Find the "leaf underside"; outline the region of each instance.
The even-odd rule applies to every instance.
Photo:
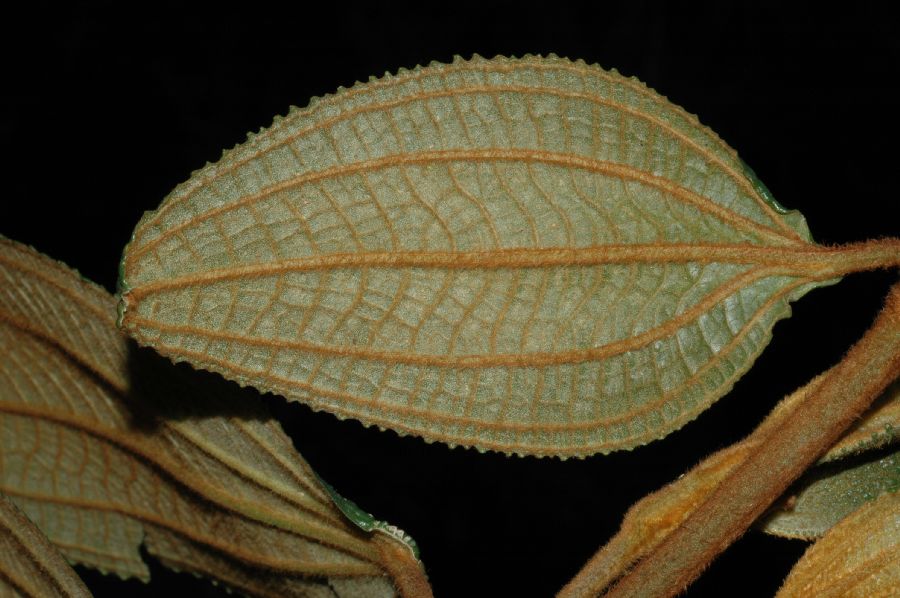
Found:
[[[820,537],[841,520],[864,504],[883,494],[900,490],[900,451],[885,453],[865,454],[857,458],[829,463],[815,468],[803,476],[788,493],[788,502],[778,505],[773,513],[767,517],[762,526],[767,533],[790,538],[812,539]]]
[[[347,522],[277,423],[267,415],[259,398],[244,390],[238,397],[223,380],[176,367],[134,347],[115,327],[116,299],[67,268],[17,243],[0,238],[0,375],[0,487],[70,560],[126,577],[148,580],[149,572],[139,553],[141,543],[167,566],[204,575],[252,596],[391,596],[395,593],[370,537]]]
[[[475,59],[386,75],[299,108],[197,172],[140,221],[124,254],[121,275],[123,327],[137,340],[172,358],[345,417],[442,442],[518,454],[579,456],[642,445],[684,425],[729,390],[767,344],[773,324],[790,313],[788,303],[824,281],[783,260],[767,259],[765,250],[804,251],[814,247],[801,214],[782,211],[730,148],[692,116],[638,82],[600,68],[553,57]]]
[[[823,538],[811,546],[791,572],[776,598],[816,596],[822,598],[888,598],[897,595],[897,589],[900,585],[900,493],[894,492],[883,495],[874,501],[867,503],[829,531]]]
[[[55,547],[48,540],[4,495],[0,493],[0,597],[15,597],[50,598],[56,597],[85,598],[91,595],[78,576]]]
[[[864,504],[885,493],[900,491],[900,453],[894,448],[884,448],[895,444],[900,426],[900,380],[887,388],[868,410],[819,461],[818,466],[810,470],[794,484],[781,501],[759,523],[764,532],[779,536],[812,540],[820,537],[838,522]]]

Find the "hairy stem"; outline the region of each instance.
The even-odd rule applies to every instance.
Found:
[[[686,588],[714,558],[743,533],[786,488],[825,451],[886,386],[900,374],[900,283],[891,289],[884,308],[871,328],[857,344],[853,346],[843,360],[825,375],[817,386],[783,423],[774,428],[749,456],[728,475],[712,494],[610,591],[609,596],[672,596]],[[585,592],[568,595],[593,595],[599,586],[584,584]]]
[[[832,254],[833,258],[830,265],[835,275],[842,275],[854,272],[869,270],[900,267],[900,239],[894,238],[885,238],[853,243],[824,249],[828,253]]]
[[[635,503],[625,515],[619,532],[590,559],[579,572],[558,594],[558,598],[573,598],[598,595],[633,564],[656,548],[694,512],[721,485],[722,481],[754,452],[773,430],[780,426],[821,382],[826,374],[817,377],[782,400],[756,429],[745,439],[711,455],[673,482]]]
[[[380,533],[375,533],[373,541],[383,556],[382,563],[387,569],[401,598],[433,598],[433,592],[421,564],[413,555],[407,546],[398,541]]]

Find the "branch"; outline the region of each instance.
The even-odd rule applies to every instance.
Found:
[[[780,426],[822,381],[827,373],[817,377],[782,400],[756,429],[744,440],[714,453],[673,482],[648,495],[633,505],[625,515],[619,532],[588,561],[581,570],[558,594],[558,598],[573,598],[598,595],[632,565],[657,547],[701,505],[706,501],[716,488],[763,443],[769,434]]]
[[[698,493],[699,504],[680,505],[684,520],[675,520],[671,534],[667,528],[655,538],[650,537],[650,553],[610,591],[609,596],[672,596],[687,587],[715,557],[743,533],[770,504],[825,451],[886,386],[900,374],[900,287],[899,283],[890,290],[885,307],[871,328],[839,364],[786,400],[787,410],[778,408],[747,440],[704,461],[697,469],[714,467],[726,473],[713,483],[716,487],[705,501],[706,492]],[[635,528],[635,513],[646,500],[658,509],[663,495],[678,500],[678,492],[686,492],[673,485],[635,505],[623,525],[623,529],[564,589],[560,596],[595,596],[631,562],[648,551],[635,551],[626,547],[629,531],[625,525]],[[735,464],[735,450],[740,456]]]

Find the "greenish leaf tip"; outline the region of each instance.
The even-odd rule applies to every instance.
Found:
[[[753,185],[756,190],[765,202],[769,205],[777,212],[781,214],[787,214],[792,211],[782,205],[775,199],[773,194],[757,175],[755,172],[742,158],[738,157],[747,177]]]
[[[813,468],[797,482],[789,493],[789,501],[778,506],[762,523],[763,530],[770,534],[791,538],[812,539],[822,536],[833,526],[866,503],[882,495],[900,490],[900,451],[886,453],[864,454],[855,458],[847,458]]]
[[[420,560],[420,551],[418,545],[412,537],[401,529],[384,521],[375,519],[373,515],[360,508],[357,504],[338,493],[331,485],[317,474],[316,477],[329,494],[333,502],[344,515],[349,520],[362,530],[369,533],[376,532],[383,533],[397,540],[406,546],[417,560]]]

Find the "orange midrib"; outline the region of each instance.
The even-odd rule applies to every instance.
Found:
[[[14,318],[0,309],[0,325],[6,325],[44,345],[47,350],[58,352],[93,379],[103,390],[97,392],[106,392],[116,394],[116,401],[123,401],[128,392],[127,381],[117,376],[107,377],[95,367],[95,360],[89,356],[79,352],[77,347],[64,346],[44,330],[33,326],[27,322]],[[186,434],[177,423],[165,423],[164,426],[172,433],[180,436],[200,451],[223,464],[230,470],[246,481],[259,487],[263,487],[263,482],[243,469],[238,462],[227,461],[193,437]],[[298,477],[291,464],[285,462],[278,454],[262,444],[260,439],[253,436],[253,440],[285,469],[293,479],[310,493],[311,500],[315,501],[314,495],[322,499],[321,491],[311,486],[308,481]],[[298,507],[324,517],[324,513],[313,511],[310,506],[297,501],[297,498],[279,489],[265,488]],[[124,338],[117,338],[116,342],[124,342]],[[241,429],[244,433],[250,435],[249,431]],[[234,424],[240,427],[240,421]]]
[[[56,292],[65,296],[68,309],[89,320],[94,318],[101,327],[97,332],[100,336],[92,340],[101,342],[115,355],[116,359],[124,361],[127,351],[125,347],[126,339],[115,327],[115,298],[96,285],[75,278],[72,272],[55,262],[36,252],[32,254],[12,243],[7,243],[12,250],[8,256],[0,251],[0,266],[13,270],[29,278],[37,279],[41,285],[49,285]],[[7,325],[41,343],[49,350],[59,353],[89,376],[107,392],[114,393],[120,402],[128,392],[128,381],[123,377],[121,369],[110,366],[106,371],[83,342],[70,342],[56,337],[53,331],[42,322],[24,319],[4,309],[4,305],[0,303],[0,325]],[[327,504],[331,504],[320,489],[311,486],[308,481],[299,477],[293,467],[253,435],[253,439],[264,450],[268,451],[296,481],[308,491],[311,497],[317,496]],[[209,448],[186,436],[178,425],[168,425],[168,429],[173,433],[180,435],[198,449],[213,458],[223,462],[219,455],[213,454]],[[267,488],[288,502],[294,503],[297,507],[327,519],[324,513],[317,512],[308,505],[297,502],[296,498],[278,490]],[[233,463],[226,463],[227,467],[237,475],[259,488],[263,483]],[[242,430],[246,435],[251,433],[247,430]],[[83,309],[87,313],[77,313]]]
[[[125,293],[122,298],[132,302],[159,291],[189,287],[229,280],[260,278],[279,274],[325,270],[365,268],[472,269],[482,270],[549,267],[681,263],[724,263],[781,268],[785,274],[820,277],[833,267],[834,250],[810,244],[799,247],[771,247],[748,244],[646,243],[635,244],[587,246],[578,248],[521,248],[478,251],[417,251],[334,253],[208,270],[139,284]]]

